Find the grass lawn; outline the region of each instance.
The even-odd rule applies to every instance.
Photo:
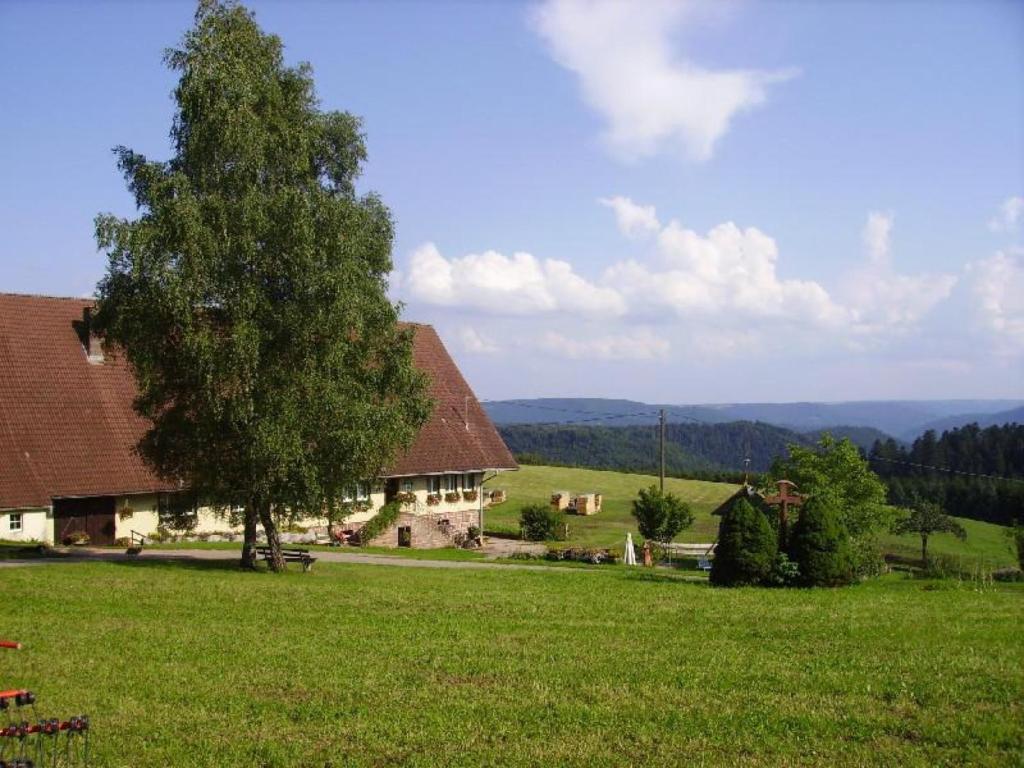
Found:
[[[309,574],[244,574],[222,564],[136,563],[58,564],[5,570],[0,581],[0,624],[4,637],[24,641],[27,650],[0,654],[0,682],[37,691],[41,715],[91,713],[96,764],[105,766],[592,765],[1010,765],[1024,763],[1024,587],[1010,584],[978,589],[956,582],[922,582],[899,576],[842,590],[716,590],[663,574],[626,570],[463,571],[324,564]]]
[[[573,494],[592,491],[603,494],[603,509],[596,515],[587,517],[571,515],[564,516],[570,527],[569,543],[596,547],[623,546],[627,530],[636,534],[636,524],[631,515],[631,503],[640,489],[659,483],[655,476],[585,469],[524,465],[518,471],[505,473],[488,483],[488,488],[505,488],[509,495],[509,501],[485,510],[485,528],[494,526],[518,532],[520,508],[527,503],[549,504],[552,491],[568,491]],[[695,515],[694,526],[677,536],[678,541],[713,542],[717,533],[718,519],[711,516],[711,511],[736,490],[737,486],[712,482],[666,478],[666,489],[676,494],[689,503]]]

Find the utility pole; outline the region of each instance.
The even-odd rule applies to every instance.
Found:
[[[665,475],[665,410],[661,408],[660,413],[660,490],[664,493]]]

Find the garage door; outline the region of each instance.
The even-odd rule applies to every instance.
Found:
[[[80,531],[88,534],[91,545],[113,545],[115,537],[115,498],[109,496],[71,499],[54,499],[54,525],[55,543],[61,544],[70,534]]]

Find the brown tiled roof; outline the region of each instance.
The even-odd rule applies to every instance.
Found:
[[[139,493],[167,489],[167,485],[154,477],[133,449],[147,425],[132,409],[135,392],[134,379],[123,356],[109,356],[103,364],[89,364],[78,332],[88,300],[0,294],[0,508],[48,506],[52,497]]]
[[[385,472],[385,476],[428,474],[454,470],[515,469],[517,464],[497,431],[432,327],[414,324],[414,361],[416,366],[431,378],[430,395],[435,404],[431,417],[405,455],[399,457],[394,466]]]
[[[54,497],[132,494],[173,489],[153,475],[134,450],[147,425],[135,412],[131,405],[136,392],[134,380],[123,356],[108,354],[102,365],[89,363],[79,334],[80,322],[91,300],[0,294],[0,509],[48,506]],[[517,467],[514,460],[431,326],[415,325],[414,361],[431,379],[431,394],[436,403],[433,415],[408,451],[387,474],[401,475]]]

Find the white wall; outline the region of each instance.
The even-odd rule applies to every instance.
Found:
[[[53,534],[53,521],[49,509],[42,508],[14,510],[0,512],[0,539],[14,541],[35,542],[52,542]],[[10,528],[11,514],[21,514],[22,526],[21,531],[12,531]]]

